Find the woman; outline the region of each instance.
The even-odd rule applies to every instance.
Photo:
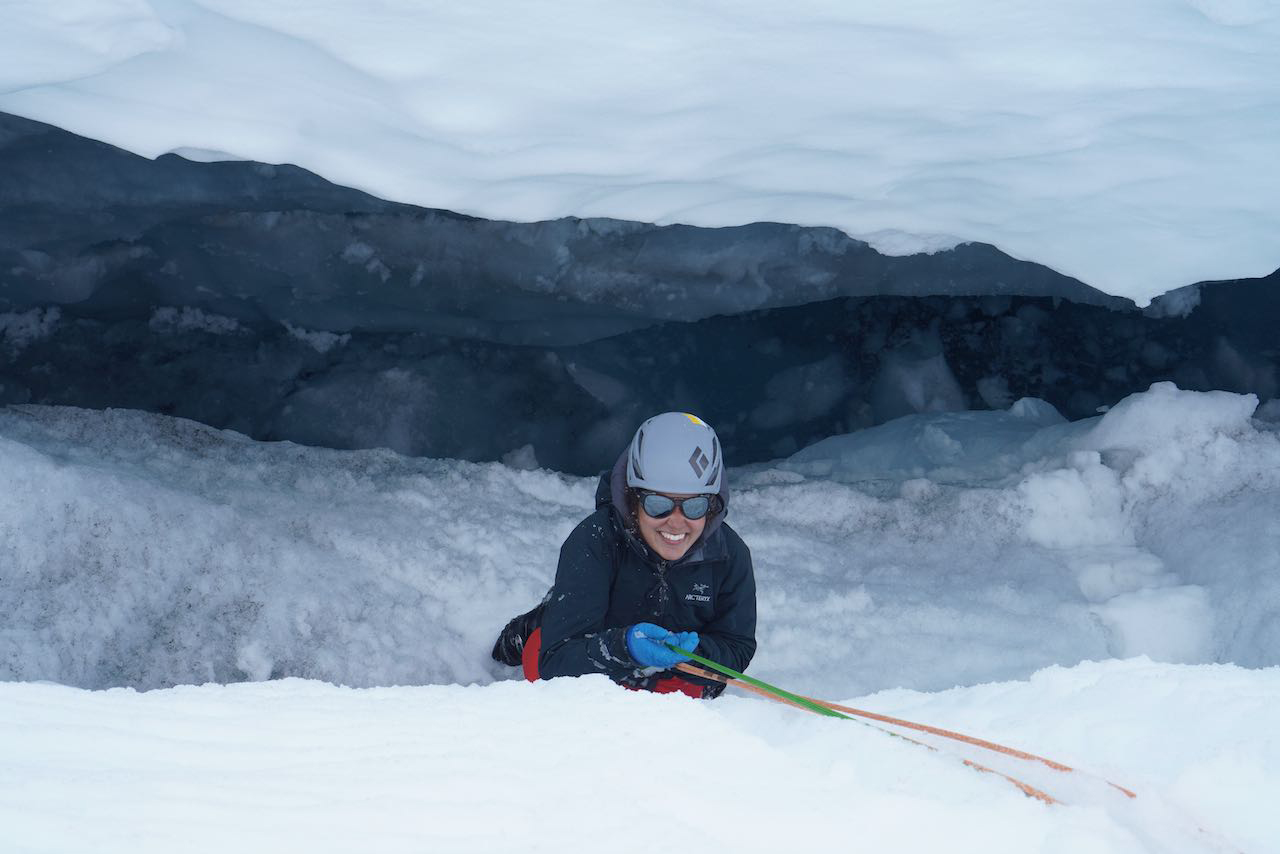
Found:
[[[602,473],[596,495],[596,510],[576,527],[562,546],[554,585],[537,608],[512,620],[501,633],[492,657],[509,665],[523,664],[528,679],[603,673],[624,686],[660,692],[680,691],[696,697],[715,697],[724,685],[670,670],[685,657],[667,648],[667,644],[692,651],[742,672],[755,652],[755,585],[750,552],[740,538],[724,521],[729,496],[718,438],[712,428],[693,415],[669,411],[644,421],[610,472]]]

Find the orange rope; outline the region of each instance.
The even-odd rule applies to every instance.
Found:
[[[1054,770],[1062,772],[1074,772],[1075,769],[1062,763],[982,739],[947,730],[819,700],[811,700],[830,709],[902,727],[924,732],[984,748],[1023,760],[1039,762]],[[1136,798],[1136,793],[1124,787],[1108,781],[1108,785],[1112,786],[1130,798]]]
[[[717,680],[806,711],[813,711],[784,698],[776,696],[765,690],[745,682],[739,682],[682,662],[675,668],[691,674]],[[1060,802],[1047,793],[1023,781],[966,758],[961,758],[964,764],[980,772],[995,774],[1011,783],[1028,796],[1039,800],[1047,804],[1056,804]],[[891,731],[875,727],[888,734],[936,752],[937,748],[931,745]],[[844,711],[832,704],[809,698],[804,698],[837,711]]]
[[[1022,760],[1039,762],[1054,770],[1062,772],[1075,772],[1073,767],[1049,759],[982,739],[956,732],[837,704],[819,699],[804,697],[809,700],[832,710],[939,736],[987,749]],[[766,696],[772,696],[751,686],[732,680],[686,662],[681,662],[675,666],[684,672],[749,689]],[[1136,793],[1117,784],[1107,781],[1109,785],[1131,798],[1136,798]]]

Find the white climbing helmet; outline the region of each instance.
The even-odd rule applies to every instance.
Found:
[[[632,440],[627,458],[626,481],[628,487],[666,493],[687,494],[718,494],[721,488],[723,469],[720,444],[714,430],[695,415],[681,412],[667,412],[649,418],[637,430]]]

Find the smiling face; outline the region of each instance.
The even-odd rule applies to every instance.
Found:
[[[656,519],[647,515],[638,501],[635,516],[642,539],[650,548],[664,560],[673,561],[683,557],[692,545],[702,534],[707,520],[706,516],[696,520],[688,520],[678,508],[664,518]],[[692,497],[692,494],[662,493],[674,498]]]

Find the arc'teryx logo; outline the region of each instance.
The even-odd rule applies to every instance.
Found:
[[[696,447],[689,460],[691,466],[697,477],[701,478],[710,462],[703,451],[700,447]]]
[[[688,594],[684,597],[686,601],[705,603],[711,602],[711,597],[707,594],[709,590],[709,585],[695,583],[692,586],[694,592]]]

